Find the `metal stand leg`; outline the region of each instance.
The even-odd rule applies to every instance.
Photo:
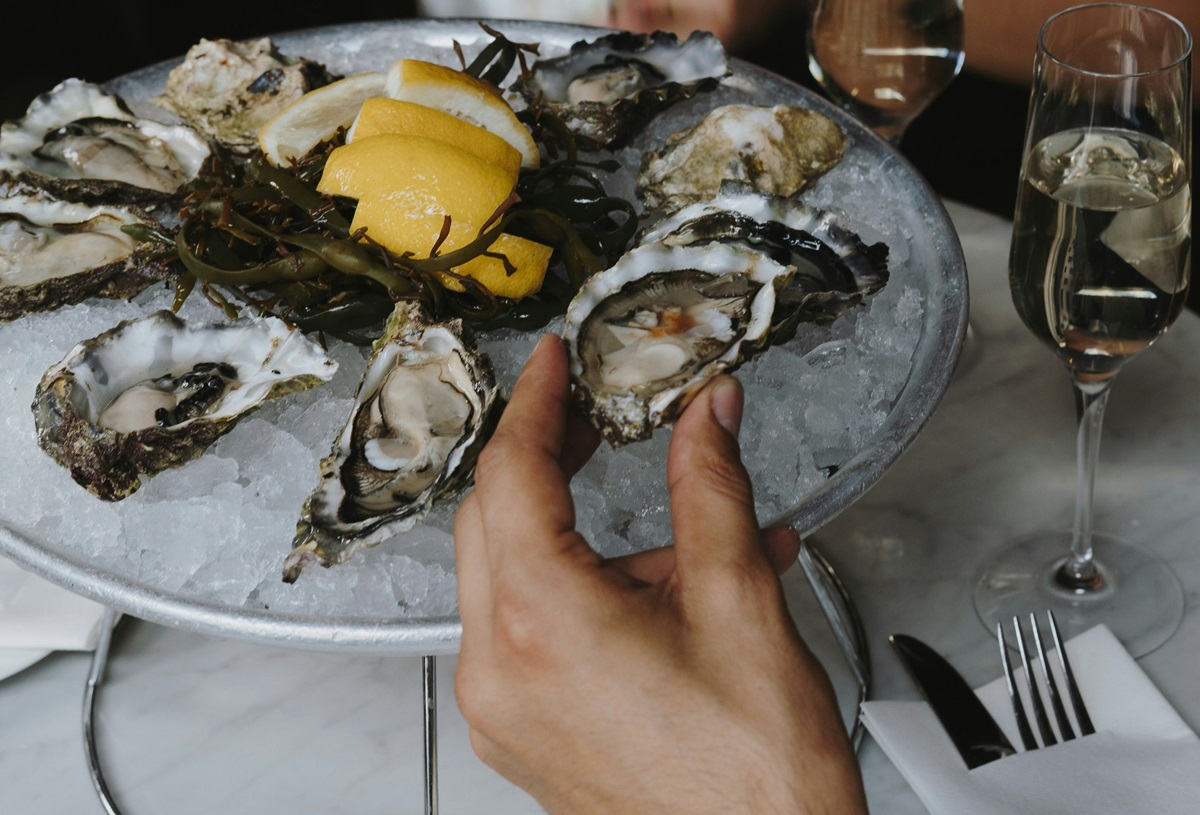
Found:
[[[96,745],[94,715],[97,689],[103,680],[113,633],[121,614],[111,609],[106,609],[101,624],[96,648],[94,652],[83,698],[82,720],[86,759],[90,777],[94,788],[107,815],[121,815],[107,786],[100,764]]]
[[[83,696],[82,721],[86,760],[91,781],[106,815],[122,815],[116,804],[105,780],[99,759],[96,739],[95,716],[97,691],[103,681],[114,629],[122,614],[111,609],[106,609],[101,624],[99,634]],[[423,660],[425,766],[425,815],[438,815],[437,720],[436,657],[426,655]]]
[[[425,815],[438,815],[437,744],[437,722],[436,657],[427,655],[423,659],[425,769]]]

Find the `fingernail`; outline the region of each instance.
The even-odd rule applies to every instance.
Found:
[[[713,416],[720,426],[736,439],[739,437],[743,408],[742,388],[736,379],[729,377],[722,377],[714,383],[710,399],[710,406]]]

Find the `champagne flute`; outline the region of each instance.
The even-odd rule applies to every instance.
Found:
[[[1143,7],[1107,3],[1071,8],[1047,19],[1039,35],[1010,261],[1010,285],[1015,307],[1026,326],[1059,356],[1071,375],[1078,410],[1076,510],[1072,533],[1038,533],[1004,550],[985,566],[975,590],[976,611],[989,630],[1014,615],[1049,606],[1075,633],[1104,621],[1135,657],[1148,653],[1171,637],[1183,616],[1183,588],[1165,563],[1134,545],[1092,532],[1092,499],[1102,420],[1110,386],[1123,365],[1154,342],[1180,314],[1186,298],[1190,261],[1191,37],[1181,24],[1169,15]]]
[[[963,62],[962,0],[817,0],[807,39],[809,70],[831,99],[892,144],[898,144],[908,124],[932,102],[961,70]]]

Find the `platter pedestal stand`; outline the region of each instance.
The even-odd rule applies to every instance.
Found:
[[[103,773],[96,739],[95,712],[99,687],[103,682],[114,630],[122,615],[111,608],[106,608],[85,686],[82,710],[82,724],[86,762],[93,787],[106,814],[111,815],[124,815],[117,805]],[[425,800],[424,815],[438,815],[437,722],[436,656],[422,656]]]

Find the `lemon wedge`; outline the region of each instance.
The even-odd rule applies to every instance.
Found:
[[[521,154],[506,141],[493,133],[443,111],[424,105],[383,97],[374,97],[365,100],[348,136],[348,141],[384,134],[423,136],[440,140],[465,150],[510,172],[515,182],[522,160]]]
[[[330,154],[317,188],[319,192],[360,199],[384,199],[396,206],[407,206],[413,216],[430,215],[440,219],[447,213],[478,228],[511,193],[515,182],[514,174],[461,148],[440,140],[422,136],[383,134],[358,139],[336,149]],[[423,247],[409,245],[405,250],[422,251]]]
[[[322,193],[359,199],[350,230],[366,229],[367,236],[393,253],[422,259],[429,257],[436,247],[441,254],[457,249],[476,239],[484,226],[513,191],[516,169],[506,170],[446,141],[422,136],[382,134],[356,138],[331,152],[317,188]],[[516,299],[540,290],[553,248],[504,233],[493,243],[488,252],[504,255],[516,270],[510,275],[500,258],[479,256],[455,268],[455,273],[474,277],[496,295]],[[445,275],[442,283],[459,292],[463,285]]]
[[[391,65],[386,75],[385,92],[388,97],[432,107],[479,126],[505,140],[521,154],[522,166],[536,168],[541,162],[536,144],[530,132],[518,118],[510,106],[493,86],[461,71],[421,60],[401,59]]]
[[[350,126],[366,98],[384,95],[385,76],[381,71],[350,76],[309,92],[287,106],[264,124],[258,134],[259,147],[268,161],[277,166],[286,166],[291,159],[303,156],[319,143],[333,136],[339,127]]]

